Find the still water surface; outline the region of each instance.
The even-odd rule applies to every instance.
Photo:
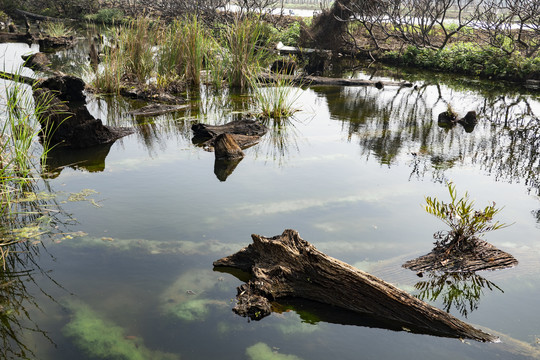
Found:
[[[298,112],[281,126],[269,122],[270,131],[257,145],[245,151],[246,156],[230,174],[214,173],[214,155],[192,144],[190,126],[194,121],[223,124],[254,108],[247,95],[205,92],[193,97],[188,110],[152,118],[131,117],[126,112],[145,104],[113,98],[92,99],[88,109],[109,125],[134,126],[137,132],[99,150],[52,152],[42,189],[56,194],[56,234],[42,238],[43,245],[35,256],[34,282],[28,282],[26,309],[32,322],[22,319],[24,324],[42,331],[22,330],[17,338],[33,351],[37,359],[395,359],[540,359],[540,313],[537,300],[540,295],[540,188],[539,177],[540,105],[538,94],[486,89],[478,84],[408,75],[416,88],[312,87],[299,89]],[[474,325],[501,336],[501,344],[485,344],[361,326],[336,310],[303,303],[289,306],[296,310],[277,312],[260,321],[248,321],[231,312],[239,280],[230,274],[213,271],[212,262],[251,243],[250,233],[273,236],[288,228],[297,229],[302,237],[327,254],[354,265],[419,296],[415,283],[430,281],[400,267],[403,262],[431,251],[433,232],[444,229],[444,225],[421,208],[425,195],[448,200],[445,182],[453,180],[459,193],[468,191],[479,207],[493,201],[504,208],[497,220],[513,225],[487,235],[486,239],[498,247],[513,254],[521,263],[515,268],[456,279],[442,279],[444,285],[458,284],[466,295],[443,299],[443,295],[431,303]],[[479,125],[469,134],[460,126],[448,130],[437,126],[437,115],[450,104],[461,115],[472,109],[479,113]],[[319,320],[324,315],[338,320]],[[363,72],[353,76],[374,76]]]

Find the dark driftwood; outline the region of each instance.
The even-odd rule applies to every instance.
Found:
[[[163,114],[180,110],[188,107],[188,105],[181,105],[159,104],[151,104],[129,112],[130,115],[139,116],[154,116]]]
[[[0,78],[2,79],[9,80],[17,82],[26,84],[32,86],[36,83],[37,79],[32,78],[21,75],[9,73],[1,71],[0,72]]]
[[[44,70],[48,69],[51,63],[46,54],[40,52],[28,55],[23,55],[22,58],[25,62],[24,66],[30,68],[34,70]]]
[[[258,77],[262,82],[276,82],[280,79],[298,85],[315,85],[338,86],[372,86],[380,88],[387,86],[412,87],[412,84],[408,82],[380,81],[376,81],[363,79],[335,78],[316,76],[300,76],[279,74],[263,74]]]
[[[242,150],[256,144],[263,135],[267,132],[267,128],[262,123],[247,119],[233,121],[223,125],[211,125],[199,123],[192,125],[192,131],[194,132],[193,143],[198,144],[212,150],[217,137],[222,134],[230,134]]]
[[[33,35],[26,33],[16,33],[0,32],[0,43],[11,42],[19,42],[31,44],[34,40],[34,39]]]
[[[252,235],[253,243],[234,254],[214,262],[215,267],[233,267],[252,274],[252,279],[238,288],[237,303],[233,310],[243,316],[248,316],[253,319],[259,319],[271,313],[271,300],[290,297],[305,298],[349,310],[357,313],[374,315],[378,317],[397,322],[411,331],[440,336],[459,338],[468,338],[480,341],[496,341],[495,337],[473,327],[447,313],[416,298],[386,282],[323,253],[301,238],[295,230],[285,230],[282,235],[269,238],[258,235]]]
[[[229,160],[243,158],[244,154],[232,135],[227,133],[218,135],[214,142],[215,156],[216,160]]]
[[[65,21],[65,19],[55,18],[53,17],[45,16],[18,9],[13,10],[18,14],[23,17],[27,17],[31,19],[43,21],[55,21],[60,22]]]
[[[33,84],[33,96],[37,104],[42,107],[41,126],[40,136],[51,145],[60,145],[73,148],[83,148],[110,143],[122,137],[133,133],[133,129],[120,127],[112,127],[104,125],[101,120],[93,117],[89,112],[86,106],[84,90],[85,86],[84,81],[77,77],[65,75],[57,75],[50,78],[38,81]]]
[[[470,251],[465,252],[453,251],[447,254],[444,248],[436,248],[431,252],[416,259],[408,261],[401,266],[419,272],[428,271],[455,272],[472,272],[484,270],[494,270],[508,268],[516,266],[518,262],[512,255],[496,248],[496,247],[489,243],[480,239],[473,239],[474,243]]]

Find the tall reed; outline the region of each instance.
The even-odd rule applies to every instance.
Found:
[[[204,68],[211,60],[213,55],[212,50],[215,49],[215,41],[208,31],[204,24],[198,21],[196,16],[184,19],[177,19],[166,29],[160,46],[158,72],[160,76],[175,78],[179,76],[183,78],[188,84],[197,85],[201,84],[201,72]]]
[[[237,17],[229,27],[225,30],[225,47],[229,56],[223,60],[227,62],[229,84],[234,87],[247,88],[253,83],[252,79],[266,66],[269,57],[269,53],[267,49],[267,42],[263,35],[264,26],[260,20],[255,17],[249,17],[241,18]]]
[[[8,231],[22,225],[11,220],[25,210],[17,200],[27,192],[33,190],[36,179],[34,175],[36,167],[39,163],[39,157],[35,154],[42,149],[41,158],[45,157],[50,148],[46,140],[39,145],[38,138],[41,118],[50,102],[46,101],[34,102],[31,88],[18,82],[15,75],[14,82],[9,84],[5,89],[5,99],[4,110],[0,118],[0,232]],[[17,242],[3,235],[0,239],[0,265],[4,264],[11,248]]]
[[[122,54],[125,61],[125,67],[126,75],[135,77],[140,83],[144,83],[152,76],[155,66],[155,62],[154,49],[157,38],[157,24],[150,18],[141,16],[129,22],[128,25],[122,28],[118,39],[119,45],[122,50]]]
[[[105,93],[119,93],[122,83],[122,78],[124,74],[125,64],[124,66],[125,59],[123,55],[122,50],[117,44],[118,42],[119,30],[113,27],[108,29],[111,41],[103,49],[103,55],[100,64],[95,70],[93,79],[91,82],[92,85],[97,91]]]

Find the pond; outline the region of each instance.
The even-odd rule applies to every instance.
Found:
[[[384,80],[410,80],[414,87],[299,87],[296,115],[282,123],[268,122],[270,130],[233,169],[214,169],[214,154],[192,144],[190,126],[195,122],[222,124],[255,110],[248,94],[204,90],[191,96],[189,107],[176,113],[148,118],[129,116],[127,112],[146,104],[114,97],[90,97],[89,111],[108,125],[133,126],[136,132],[108,146],[78,151],[60,149],[52,152],[38,190],[51,195],[47,222],[55,231],[40,236],[41,243],[28,257],[22,305],[12,335],[3,337],[5,346],[28,348],[36,359],[356,359],[360,358],[517,359],[540,359],[540,315],[537,300],[540,295],[540,184],[539,180],[540,104],[538,94],[521,89],[439,75],[366,71],[344,74]],[[469,323],[501,337],[501,343],[478,343],[385,329],[334,308],[306,302],[282,302],[271,316],[251,322],[232,313],[237,287],[243,282],[231,274],[214,271],[211,263],[250,244],[252,233],[273,237],[290,228],[298,230],[301,236],[323,252],[382,278]],[[479,208],[493,201],[503,209],[497,220],[513,225],[486,235],[486,240],[518,258],[518,267],[493,272],[421,278],[400,264],[432,250],[434,233],[446,226],[421,208],[426,195],[448,201],[447,182],[452,180],[460,194],[468,192]],[[479,123],[471,133],[459,126],[448,129],[437,126],[437,115],[450,105],[462,116],[471,109],[479,113]],[[54,55],[56,63],[70,65],[70,50]],[[3,53],[11,57],[18,45],[11,45]],[[441,290],[440,297],[428,295]]]

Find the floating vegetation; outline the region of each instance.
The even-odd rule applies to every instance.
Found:
[[[172,360],[181,358],[178,355],[149,349],[145,346],[142,338],[130,335],[126,333],[125,329],[102,317],[87,305],[80,302],[70,301],[67,306],[72,313],[71,321],[62,328],[63,335],[71,339],[76,346],[93,358],[121,360],[145,360],[149,359],[162,360]]]
[[[162,308],[163,312],[173,315],[184,321],[200,321],[205,319],[210,313],[210,307],[215,306],[224,307],[228,306],[228,302],[224,300],[208,298],[208,293],[212,290],[225,291],[235,287],[230,284],[226,284],[223,278],[217,273],[207,270],[192,270],[182,274],[162,295]]]
[[[95,194],[99,193],[98,192],[92,189],[83,189],[81,192],[77,193],[72,193],[68,196],[67,201],[72,202],[87,201],[91,203],[93,205],[97,207],[101,207],[101,205],[97,203],[94,199],[89,199],[88,196]]]
[[[301,360],[301,358],[295,355],[285,354],[281,354],[277,352],[277,349],[271,349],[266,343],[260,342],[256,344],[247,348],[246,353],[247,357],[251,360]]]
[[[13,201],[18,203],[29,202],[48,201],[53,199],[56,198],[56,194],[42,191],[42,192],[35,193],[37,192],[23,192],[22,196]]]

